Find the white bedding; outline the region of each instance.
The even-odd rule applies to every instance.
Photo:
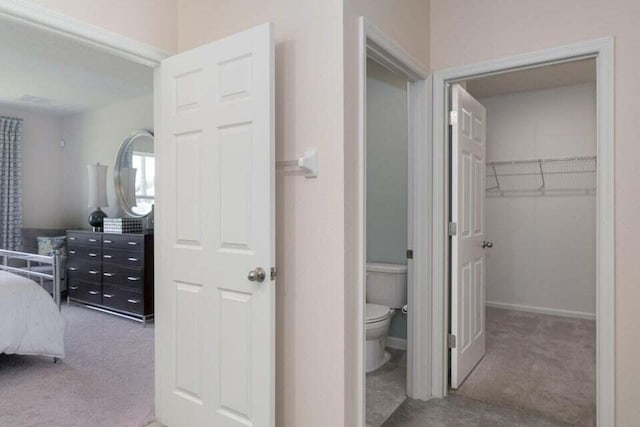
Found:
[[[62,358],[64,354],[64,321],[52,297],[33,280],[4,271],[0,271],[0,353],[28,355],[38,355]]]

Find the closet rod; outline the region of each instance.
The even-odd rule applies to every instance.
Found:
[[[487,162],[487,165],[494,166],[505,165],[526,164],[541,163],[539,162],[545,163],[558,162],[579,161],[596,160],[596,156],[581,156],[579,157],[553,158],[546,158],[526,160],[495,161]]]

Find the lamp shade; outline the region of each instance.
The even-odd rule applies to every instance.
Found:
[[[133,168],[123,167],[120,171],[120,177],[124,193],[125,199],[129,207],[137,207],[136,196],[136,181],[137,169]]]
[[[104,207],[108,207],[107,194],[106,188],[107,178],[106,178],[108,166],[99,164],[88,165],[88,172],[89,178],[88,183],[89,187],[88,200],[88,208]]]

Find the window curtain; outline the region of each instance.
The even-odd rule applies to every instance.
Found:
[[[23,208],[22,203],[22,143],[21,139],[22,127],[22,119],[4,117],[0,117],[0,249],[21,251],[22,247]]]

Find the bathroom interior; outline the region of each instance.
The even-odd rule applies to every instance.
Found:
[[[523,410],[548,420],[551,425],[595,425],[596,169],[595,60],[583,59],[462,81],[460,85],[486,109],[486,173],[484,187],[484,230],[491,247],[484,250],[484,293],[479,300],[487,351],[462,382],[449,390],[453,398]],[[407,400],[407,289],[408,209],[410,201],[408,190],[407,80],[369,58],[367,64],[366,107],[366,381],[366,426],[396,425]]]
[[[407,80],[369,58],[367,62],[366,131],[366,306],[365,312],[366,330],[365,356],[366,360],[366,426],[376,427],[381,425],[400,405],[406,398],[407,346],[407,291],[408,187]]]

